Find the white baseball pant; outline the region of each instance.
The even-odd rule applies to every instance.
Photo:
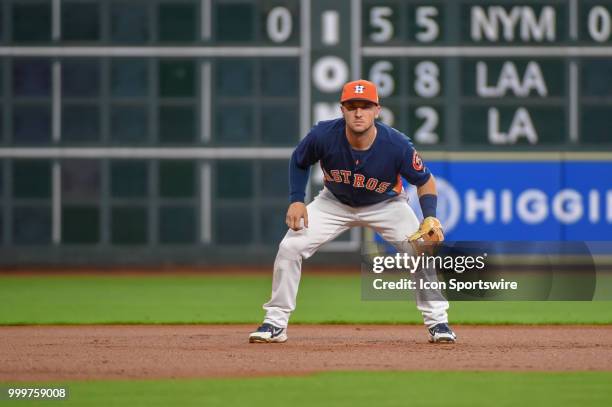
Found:
[[[312,202],[307,206],[309,223],[309,227],[298,231],[289,230],[280,244],[274,264],[271,299],[262,306],[266,313],[264,322],[279,327],[287,328],[289,318],[296,306],[296,301],[301,274],[302,259],[306,259],[312,256],[320,246],[332,240],[351,227],[360,226],[370,227],[377,232],[387,241],[391,243],[403,242],[419,228],[419,221],[407,202],[406,195],[402,194],[396,197],[377,204],[360,207],[352,207],[339,202],[328,189],[324,188]],[[417,290],[415,295],[417,308],[422,314],[425,324],[429,327],[441,323],[448,323],[447,311],[450,304],[445,300],[430,300]],[[403,246],[397,250],[406,250]]]

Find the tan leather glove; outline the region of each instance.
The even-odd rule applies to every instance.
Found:
[[[422,222],[418,230],[408,238],[410,242],[416,241],[420,239],[425,242],[441,242],[444,240],[444,236],[441,224],[439,220],[434,217],[426,217]]]

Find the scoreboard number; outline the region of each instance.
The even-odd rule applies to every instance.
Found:
[[[370,11],[370,25],[378,30],[370,34],[370,39],[375,42],[380,43],[388,41],[393,37],[394,31],[393,24],[387,19],[393,15],[393,10],[389,7],[373,7]]]
[[[419,27],[423,28],[423,31],[417,33],[416,36],[417,40],[421,42],[431,42],[437,39],[439,35],[439,28],[438,24],[434,18],[438,15],[438,11],[436,7],[428,6],[422,7],[417,7],[416,12],[416,23]]]
[[[605,42],[610,38],[611,28],[610,14],[607,9],[601,6],[595,6],[590,10],[588,18],[588,29],[589,33],[593,40],[600,42]]]
[[[380,120],[384,123],[390,126],[393,126],[395,122],[395,116],[393,112],[393,111],[388,108],[383,106],[379,115]]]
[[[428,60],[414,63],[414,79],[413,86],[416,97],[429,99],[440,95],[441,91],[440,74],[440,68],[436,62]],[[412,136],[416,142],[423,144],[437,144],[441,140],[437,131],[439,123],[439,112],[431,106],[416,106],[416,108],[410,108],[411,115],[420,124],[413,131]],[[369,70],[369,79],[376,84],[379,90],[379,94],[382,98],[395,97],[397,84],[396,79],[393,75],[394,69],[393,63],[388,60],[381,60],[373,63]],[[391,126],[395,125],[395,115],[390,108],[383,106],[380,116],[381,121]],[[402,80],[401,76],[398,80]]]
[[[395,81],[393,77],[390,73],[393,69],[393,66],[391,62],[386,60],[382,60],[384,61],[379,61],[372,65],[369,75],[370,81],[376,84],[380,97],[386,97],[390,96],[394,93],[395,87]]]
[[[438,125],[439,120],[437,111],[431,107],[427,106],[420,106],[415,111],[415,116],[419,119],[423,119],[424,121],[422,125],[417,129],[414,135],[416,142],[424,144],[435,144],[439,142],[439,136],[435,131]]]
[[[426,98],[431,98],[437,96],[440,91],[440,84],[438,79],[439,75],[439,68],[433,61],[424,61],[416,64],[415,71],[416,77],[414,87],[416,93],[420,96]]]
[[[376,43],[382,43],[390,41],[393,37],[395,33],[395,28],[391,20],[393,13],[393,8],[386,6],[375,6],[370,9],[369,18],[370,25],[374,30],[369,36],[370,40]],[[439,14],[438,8],[431,6],[418,6],[415,11],[415,25],[420,29],[415,35],[416,41],[426,43],[432,42],[438,39],[440,34],[440,28],[436,18]]]
[[[266,24],[267,33],[270,40],[276,43],[281,43],[288,40],[292,33],[292,16],[289,10],[284,7],[274,7],[269,13],[267,17]]]

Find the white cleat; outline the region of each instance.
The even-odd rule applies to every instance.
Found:
[[[457,338],[456,334],[452,330],[446,323],[440,323],[428,329],[429,333],[429,343],[455,343]]]
[[[287,341],[288,339],[285,328],[280,328],[267,323],[264,323],[254,332],[249,335],[249,343],[282,343]]]

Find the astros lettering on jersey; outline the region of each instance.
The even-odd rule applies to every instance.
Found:
[[[409,138],[397,130],[382,123],[376,122],[377,136],[368,150],[356,150],[351,147],[345,135],[345,120],[340,118],[334,120],[322,121],[315,125],[297,147],[292,158],[300,168],[305,169],[319,161],[324,175],[325,185],[341,203],[355,207],[369,205],[384,201],[400,194],[403,188],[401,176],[413,185],[420,186],[426,183],[430,177],[430,172],[424,165]],[[291,202],[303,200],[303,192],[291,185]]]

